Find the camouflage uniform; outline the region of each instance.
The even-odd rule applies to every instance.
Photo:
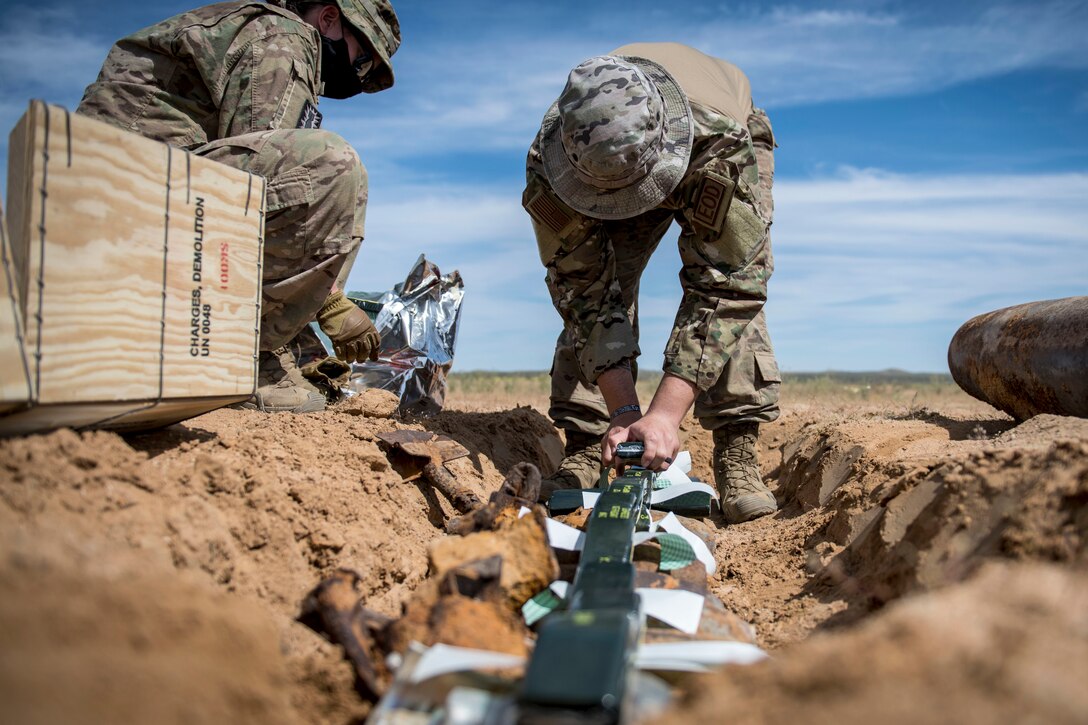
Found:
[[[699,95],[688,93],[694,122],[694,139],[689,166],[676,189],[656,208],[628,219],[603,220],[580,214],[562,202],[547,184],[538,134],[527,159],[527,186],[522,201],[531,215],[551,297],[564,322],[552,365],[551,417],[562,429],[600,436],[608,429],[608,410],[594,382],[606,369],[634,363],[639,354],[637,304],[639,280],[649,258],[674,219],[680,226],[679,250],[684,265],[679,276],[684,293],[665,352],[663,370],[695,383],[699,389],[694,412],[705,428],[715,430],[732,424],[768,422],[777,419],[780,378],[763,313],[773,262],[769,231],[773,216],[773,135],[767,114],[752,106],[746,78],[729,65],[744,86],[733,95],[746,101],[744,117],[699,103]],[[642,44],[613,50],[610,56],[638,56],[657,62],[684,84],[674,57],[696,54],[704,61],[728,65],[676,44]]]
[[[210,5],[170,18],[119,41],[110,52],[95,83],[88,87],[77,112],[267,178],[268,186],[260,350],[270,351],[285,345],[315,316],[338,277],[345,278],[363,236],[367,190],[367,175],[354,149],[338,135],[319,129],[320,37],[317,30],[286,9],[262,2],[240,1]]]

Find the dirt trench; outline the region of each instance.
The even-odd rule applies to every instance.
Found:
[[[712,588],[736,613],[752,622],[772,659],[750,668],[730,668],[695,683],[668,722],[703,722],[725,713],[738,722],[779,723],[798,722],[1082,722],[1088,707],[1088,632],[1088,420],[1041,415],[1018,426],[996,411],[953,412],[851,408],[835,411],[794,411],[763,431],[763,464],[782,508],[774,517],[718,530],[716,557],[724,563]]]
[[[394,420],[387,400],[369,395],[326,414],[282,417],[225,409],[148,436],[61,432],[0,442],[0,696],[19,722],[357,722],[367,713],[338,650],[295,621],[302,598],[320,579],[343,566],[357,570],[367,607],[392,617],[427,578],[427,547],[453,509],[423,483],[404,483],[390,465],[376,435],[394,429],[431,429],[459,440],[471,454],[448,465],[457,479],[485,499],[515,463],[529,460],[548,470],[561,456],[561,441],[546,418],[533,408],[451,410],[426,423]],[[729,528],[713,519],[718,569],[709,589],[753,625],[773,659],[748,669],[733,668],[692,683],[672,717],[679,722],[727,711],[744,721],[906,719],[969,708],[995,687],[1003,694],[975,713],[983,720],[1075,721],[1088,707],[1080,682],[1088,681],[1088,613],[1085,542],[1088,534],[1088,421],[1042,415],[1019,426],[988,408],[918,410],[888,406],[802,407],[790,408],[761,435],[764,472],[782,505],[776,516]],[[710,481],[710,435],[687,426],[696,475]],[[1044,661],[1047,652],[1059,652],[1065,668]]]

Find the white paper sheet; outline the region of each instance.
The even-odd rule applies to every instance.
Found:
[[[685,539],[693,549],[697,560],[703,563],[709,575],[716,571],[716,563],[709,549],[702,539],[684,527],[675,514],[669,513],[665,518],[651,524],[650,532],[637,532],[633,537],[633,545],[637,546],[655,538],[663,533],[671,533],[679,535]]]
[[[767,654],[757,646],[747,643],[728,641],[699,641],[689,642],[650,643],[641,646],[636,657],[636,666],[641,669],[701,672],[728,664],[749,665],[767,659]]]
[[[456,672],[515,667],[522,666],[526,661],[524,657],[502,653],[456,647],[438,644],[429,648],[422,656],[416,665],[409,680],[414,684],[445,674]]]
[[[582,492],[583,508],[589,510],[593,509],[601,494],[596,492]]]
[[[585,544],[585,533],[575,528],[549,518],[546,521],[546,530],[549,543],[553,548],[571,551],[581,551]]]
[[[660,642],[644,644],[639,648],[638,665],[643,668],[643,661],[648,662],[658,660],[676,662],[685,662],[706,667],[716,667],[729,664],[749,665],[767,660],[767,653],[752,644],[745,642],[717,641],[699,641],[695,642]]]
[[[687,451],[681,451],[674,462],[665,471],[658,475],[658,482],[665,480],[671,485],[681,485],[692,482],[687,474],[691,472],[692,464],[691,454]]]
[[[656,490],[651,494],[651,504],[656,505],[673,499],[686,494],[694,492],[699,492],[707,494],[714,498],[718,498],[718,494],[714,488],[702,482],[691,482],[690,480],[686,483],[674,485],[667,488]]]
[[[698,629],[705,601],[702,595],[690,591],[643,588],[638,588],[637,592],[641,597],[643,610],[646,614],[688,634],[695,634]]]
[[[571,583],[563,580],[556,580],[549,585],[549,589],[562,600],[566,600],[568,591]]]

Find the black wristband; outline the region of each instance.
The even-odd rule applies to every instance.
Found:
[[[641,412],[640,404],[630,404],[618,408],[610,414],[610,420],[614,420],[618,417],[629,412]]]

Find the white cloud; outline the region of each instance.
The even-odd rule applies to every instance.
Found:
[[[789,234],[796,219],[801,218],[806,226],[812,219],[821,218],[823,224],[798,229],[796,235],[810,245],[819,245],[837,237],[846,244],[865,244],[878,241],[898,242],[911,239],[932,249],[942,249],[940,240],[957,237],[961,249],[991,248],[996,244],[1027,244],[1032,249],[1036,239],[1052,240],[1055,244],[1083,244],[1088,231],[1088,174],[1078,173],[1039,175],[955,175],[951,176],[897,175],[884,172],[848,170],[837,177],[812,181],[783,181],[777,185],[775,195],[778,214],[776,233]]]
[[[903,14],[777,8],[765,16],[753,15],[738,23],[732,19],[691,30],[699,48],[736,61],[752,78],[754,91],[762,103],[775,107],[827,101],[932,92],[971,80],[1039,66],[1086,66],[1088,59],[1083,52],[1083,39],[1088,19],[1084,3],[1056,2],[1037,4],[1000,4],[971,17],[940,23],[922,24]]]
[[[14,91],[25,92],[28,88],[40,95],[59,94],[69,96],[79,92],[93,80],[110,46],[87,34],[80,25],[79,14],[71,7],[54,7],[24,7],[5,8],[0,27],[0,85],[4,86],[3,97]]]
[[[943,370],[946,345],[957,327],[975,314],[1019,303],[1085,293],[1088,268],[1088,174],[937,177],[851,171],[833,179],[780,183],[775,191],[778,216],[774,230],[778,271],[772,282],[772,335],[780,325],[779,348],[786,369],[902,367],[924,370]],[[861,358],[852,366],[829,339],[853,343],[865,337],[883,342],[853,354]]]
[[[877,27],[896,26],[900,21],[894,16],[890,15],[865,13],[856,11],[816,10],[805,10],[794,7],[777,7],[769,13],[771,21],[775,24],[810,29],[842,28]]]
[[[907,15],[886,11],[836,10],[833,4],[817,9],[782,6],[750,13],[722,13],[720,18],[671,19],[668,37],[734,61],[751,76],[758,104],[774,107],[934,92],[960,83],[1028,68],[1088,65],[1088,54],[1083,53],[1083,38],[1088,29],[1086,4],[1059,1],[1030,5],[1005,3],[954,21],[923,23]],[[499,16],[491,27],[431,43],[424,53],[416,53],[407,45],[398,57],[398,83],[402,84],[395,106],[388,96],[389,110],[349,112],[342,126],[349,137],[365,147],[380,149],[385,138],[399,139],[387,152],[402,156],[473,149],[523,150],[546,109],[560,91],[569,68],[586,56],[606,51],[626,38],[652,36],[659,31],[641,25],[643,16],[635,13],[598,22],[590,10],[578,27],[543,39],[532,26],[511,27]]]
[[[777,267],[768,308],[771,329],[784,369],[869,369],[895,367],[927,371],[943,370],[946,345],[957,327],[975,314],[1023,302],[1085,293],[1088,266],[1088,174],[1024,176],[952,176],[898,175],[876,170],[845,170],[833,177],[806,181],[783,181],[776,186],[777,218],[773,233]],[[371,207],[368,242],[352,279],[363,288],[385,288],[400,280],[421,250],[446,270],[459,267],[466,281],[467,297],[458,356],[459,369],[547,369],[560,322],[549,302],[530,227],[520,204],[520,188],[435,187],[422,197],[418,189],[387,190]],[[664,240],[643,277],[641,300],[643,367],[656,369],[680,299],[675,228]]]
[[[708,19],[705,13],[692,13],[688,19],[669,17],[668,36],[737,62],[752,78],[758,102],[771,107],[935,91],[965,81],[1027,68],[1058,65],[1084,67],[1088,62],[1082,46],[1088,20],[1085,3],[1055,0],[1030,5],[1005,2],[963,19],[921,22],[915,17],[886,10],[860,10],[839,2],[816,6],[776,6],[755,11],[725,11]],[[382,167],[397,160],[473,150],[522,151],[540,123],[541,116],[560,91],[569,68],[586,56],[602,52],[631,38],[653,38],[663,32],[643,14],[583,9],[579,24],[559,33],[541,31],[544,10],[528,12],[513,5],[487,11],[488,23],[457,25],[446,33],[425,29],[414,44],[409,36],[396,58],[398,85],[389,93],[328,106],[327,123],[368,153],[370,162]],[[0,17],[0,101],[29,91],[71,104],[92,78],[110,45],[84,31],[86,6],[67,6],[45,10],[5,9]],[[435,9],[432,21],[448,23],[448,16]]]

